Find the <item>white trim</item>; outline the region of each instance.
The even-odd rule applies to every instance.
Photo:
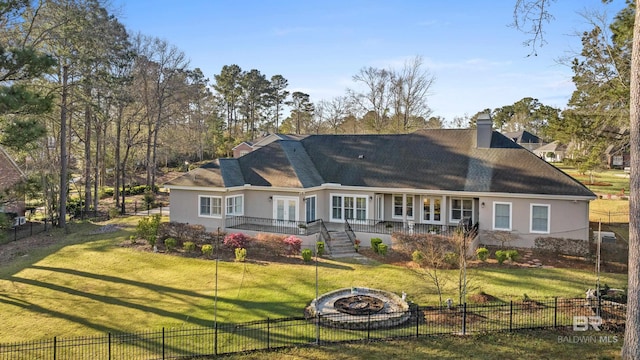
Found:
[[[542,234],[548,234],[550,233],[551,219],[550,208],[550,204],[537,204],[534,203],[530,204],[530,214],[529,219],[530,225],[529,229],[531,233]],[[541,207],[546,207],[547,209],[547,230],[545,231],[533,230],[533,208],[534,206]]]
[[[464,200],[471,200],[471,217],[474,222],[475,220],[475,213],[474,198],[466,196],[462,197],[458,196],[450,196],[448,203],[448,223],[456,223],[464,219]],[[461,219],[453,219],[453,213],[454,209],[452,204],[454,200],[461,200],[461,206],[463,206],[459,209],[461,212]]]
[[[406,188],[391,188],[369,187],[345,186],[338,184],[326,183],[319,186],[306,188],[303,190],[308,192],[322,190],[357,191],[361,192],[393,194],[392,193],[404,192],[408,194],[419,195],[446,196],[460,198],[500,197],[505,198],[524,199],[563,200],[572,200],[587,201],[596,199],[596,196],[546,195],[548,194],[533,194],[525,193],[521,194],[494,192],[473,192],[457,191],[435,190],[422,190]],[[224,192],[234,191],[243,189],[245,185],[237,187],[216,187],[177,185],[168,185],[163,185],[163,188],[179,190],[203,191]],[[303,189],[299,188],[259,186],[251,186],[251,189],[256,191],[279,192],[289,192],[298,193]]]
[[[244,200],[244,194],[236,194],[234,195],[230,195],[226,196],[224,201],[225,209],[224,207],[225,215],[230,216],[244,216],[245,201]],[[242,211],[239,213],[232,212],[228,212],[229,205],[228,201],[231,199],[235,199],[236,198],[241,198],[242,200]],[[234,210],[236,206],[235,200],[234,203]]]
[[[221,196],[202,195],[198,195],[198,209],[197,214],[198,212],[198,217],[209,218],[215,218],[220,219],[222,218],[223,208],[223,200]],[[211,200],[210,206],[211,214],[207,215],[202,214],[201,211],[201,199],[203,198],[207,198]],[[218,199],[220,202],[220,213],[218,214],[214,214],[213,211],[214,208],[213,199]]]
[[[359,194],[337,193],[329,193],[329,204],[328,208],[329,212],[329,222],[341,222],[345,221],[345,197],[353,198],[354,200],[353,206],[354,218],[349,220],[356,221],[362,221],[357,218],[357,213],[358,209],[357,204],[357,199],[362,197],[365,201],[365,216],[363,220],[367,220],[369,213],[369,195],[365,194]],[[334,196],[341,197],[341,218],[333,218],[333,200]]]
[[[446,200],[444,196],[434,196],[424,195],[419,197],[420,211],[420,223],[427,224],[440,224],[444,223],[446,216],[444,216],[445,212],[445,208],[444,203],[445,205]],[[425,213],[424,206],[424,200],[428,198],[430,201],[430,209],[429,211],[431,216],[431,220],[425,220],[424,217]],[[436,199],[440,201],[440,220],[434,220],[435,214],[435,203]]]
[[[416,211],[415,205],[416,203],[414,194],[402,194],[392,193],[392,210],[391,214],[393,219],[403,220],[406,214],[406,219],[410,220],[414,220]],[[395,199],[396,195],[398,197],[402,197],[402,215],[395,215]],[[412,214],[410,217],[407,213],[408,206],[407,206],[409,198],[412,198]]]
[[[317,220],[318,218],[318,211],[317,206],[318,200],[318,196],[314,194],[315,195],[310,195],[303,198],[305,212],[304,210],[304,220],[307,221],[308,216],[307,209],[307,205],[309,201],[309,199],[313,198],[314,200],[313,213],[314,211],[315,217],[313,220]]]
[[[492,225],[492,229],[494,230],[505,231],[511,231],[512,229],[513,213],[513,204],[510,202],[504,202],[494,201],[493,204]],[[509,207],[509,223],[508,228],[497,228],[496,225],[496,206],[498,205],[508,205]]]
[[[299,197],[279,196],[273,196],[272,218],[277,221],[292,221],[299,222]],[[284,200],[286,205],[288,201],[294,201],[295,205],[294,216],[294,220],[289,220],[288,218],[284,219],[277,219],[277,200]],[[286,208],[285,211],[289,211]]]

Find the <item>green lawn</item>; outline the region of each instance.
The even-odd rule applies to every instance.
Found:
[[[52,232],[55,243],[25,252],[0,268],[0,312],[2,316],[1,343],[56,337],[66,337],[108,332],[156,330],[161,328],[213,324],[215,277],[215,261],[185,258],[158,253],[144,252],[120,246],[132,234],[135,218],[122,220],[130,226],[115,233],[91,235],[98,226],[91,224],[72,225],[70,235],[59,231]],[[246,263],[220,262],[218,281],[218,321],[233,323],[281,317],[300,316],[304,308],[315,296],[315,267],[312,263],[298,265],[250,261]],[[566,269],[511,269],[503,268],[470,269],[469,274],[471,293],[483,291],[505,301],[522,299],[525,292],[530,298],[558,297],[583,297],[586,288],[594,287],[595,275],[591,272]],[[399,293],[406,292],[410,300],[422,305],[432,305],[438,303],[435,288],[418,274],[403,267],[381,264],[365,265],[322,259],[318,268],[320,293],[351,286],[379,288]],[[625,287],[627,276],[619,274],[603,274],[602,282],[614,287]],[[450,271],[445,296],[457,299],[455,288],[457,272]]]
[[[590,340],[582,343],[567,342],[565,338],[574,336],[576,332],[542,330],[544,331],[525,331],[510,333],[492,333],[468,337],[446,336],[425,337],[417,339],[366,343],[355,343],[324,346],[316,348],[296,348],[273,352],[261,352],[224,356],[230,360],[251,360],[255,359],[274,360],[331,360],[354,359],[380,360],[447,359],[474,359],[497,360],[534,359],[591,359],[596,360],[619,359],[624,334],[618,333],[588,332],[579,334]],[[600,341],[600,336],[606,337],[606,341]]]

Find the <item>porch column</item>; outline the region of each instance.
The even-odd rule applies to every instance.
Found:
[[[407,198],[406,193],[403,193],[402,215],[403,223],[403,227],[406,227],[407,225],[407,208],[406,210],[407,202]]]

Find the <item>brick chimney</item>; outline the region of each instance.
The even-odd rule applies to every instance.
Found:
[[[491,144],[491,140],[493,131],[492,126],[492,120],[489,114],[485,113],[481,113],[478,117],[476,121],[477,135],[477,148],[490,148]]]

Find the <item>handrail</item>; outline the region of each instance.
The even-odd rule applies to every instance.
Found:
[[[348,221],[348,219],[345,219],[345,232],[347,235],[353,246],[354,245],[355,247],[355,243],[356,237],[354,232]]]

